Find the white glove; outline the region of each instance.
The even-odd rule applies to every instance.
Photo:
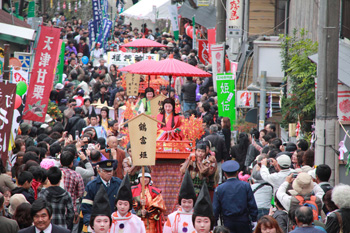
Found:
[[[253,222],[251,223],[252,227],[253,232],[254,231],[257,225],[257,222]]]

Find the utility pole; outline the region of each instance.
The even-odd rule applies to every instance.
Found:
[[[334,151],[338,142],[335,142],[335,128],[339,127],[337,123],[337,102],[338,80],[338,64],[339,42],[339,28],[340,6],[340,0],[320,0],[319,7],[319,19],[318,36],[319,40],[317,78],[316,103],[316,134],[315,163],[316,165],[323,164],[329,165],[332,170],[332,175],[330,181],[332,185],[334,185],[335,169],[338,164],[337,156]]]
[[[264,129],[265,123],[266,99],[266,76],[267,72],[265,71],[261,71],[260,84],[260,98],[259,119],[259,131],[263,129]]]
[[[3,74],[3,78],[4,82],[5,80],[9,81],[10,71],[9,63],[10,53],[10,44],[4,44],[4,59]]]
[[[226,9],[225,11],[226,4],[226,0],[217,0],[216,3],[217,4],[216,11],[216,24],[217,22],[216,29],[216,44],[224,43],[226,40]]]

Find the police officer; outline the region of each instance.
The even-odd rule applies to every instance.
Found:
[[[81,205],[81,209],[83,216],[83,232],[90,232],[93,230],[88,230],[89,224],[90,222],[91,210],[95,196],[99,189],[101,185],[104,185],[109,199],[110,211],[114,210],[115,200],[121,181],[118,177],[113,177],[113,165],[118,161],[110,160],[106,160],[97,163],[97,170],[99,175],[93,180],[88,183],[85,189],[84,197]],[[111,212],[109,215],[113,214]]]
[[[213,207],[216,220],[218,220],[219,215],[223,221],[223,225],[229,229],[231,233],[251,233],[253,228],[255,228],[257,220],[258,211],[257,207],[252,190],[249,184],[245,182],[241,181],[237,178],[240,166],[236,161],[230,160],[222,163],[222,170],[227,180],[225,183],[223,183],[217,187],[214,193],[213,203]]]

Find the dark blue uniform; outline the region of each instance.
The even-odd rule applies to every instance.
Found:
[[[90,181],[86,186],[84,195],[81,206],[81,210],[83,215],[83,224],[88,227],[90,220],[92,204],[96,194],[100,187],[100,185],[104,185],[99,175],[94,180]],[[115,208],[115,201],[119,187],[121,183],[120,179],[116,177],[112,177],[110,181],[110,184],[108,188],[106,186],[105,188],[107,192],[109,199],[111,209],[112,213]],[[112,214],[111,212],[110,215]]]
[[[218,186],[214,192],[213,205],[214,215],[218,221],[219,215],[222,219],[225,227],[229,229],[231,233],[251,233],[252,231],[250,223],[257,221],[258,210],[251,187],[248,183],[241,181],[236,178],[230,178],[225,182]]]

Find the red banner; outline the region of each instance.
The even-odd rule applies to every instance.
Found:
[[[198,55],[200,60],[204,65],[208,65],[209,63],[209,47],[208,40],[202,40],[198,39]]]
[[[0,82],[0,148],[1,158],[3,162],[3,164],[5,164],[8,154],[8,148],[11,131],[13,114],[14,110],[14,105],[16,97],[16,84],[12,84],[8,83]]]
[[[40,35],[36,49],[35,56],[34,65],[31,74],[27,98],[26,103],[23,114],[23,119],[41,122],[44,122],[49,100],[49,96],[52,89],[55,73],[54,73],[57,63],[57,57],[61,49],[59,45],[60,33],[60,29],[49,27],[41,26],[41,30]]]

